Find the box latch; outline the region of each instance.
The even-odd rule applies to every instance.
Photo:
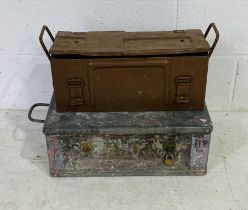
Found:
[[[192,80],[190,76],[180,76],[176,77],[176,84],[177,88],[176,93],[176,102],[179,103],[190,103],[190,92],[191,84]]]
[[[70,105],[73,106],[83,105],[84,102],[83,97],[83,80],[80,78],[76,78],[74,79],[68,79],[67,82],[67,86],[69,90],[70,98]]]

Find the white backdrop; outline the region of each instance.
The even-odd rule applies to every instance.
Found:
[[[129,31],[186,29],[191,28],[201,28],[204,32],[210,22],[215,22],[219,29],[221,36],[220,41],[211,59],[208,77],[207,94],[206,101],[211,111],[236,110],[241,111],[248,110],[248,14],[248,0],[242,0],[69,0],[11,0],[7,1],[0,1],[0,109],[27,109],[32,103],[41,102],[49,102],[52,94],[52,83],[49,62],[41,48],[38,41],[39,32],[43,24],[47,24],[54,33],[60,30],[85,31],[100,30],[124,30]]]

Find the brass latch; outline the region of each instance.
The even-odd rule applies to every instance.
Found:
[[[179,103],[190,103],[190,91],[192,80],[190,76],[179,76],[177,77],[176,78],[176,88],[177,86],[176,95],[176,102]]]
[[[67,87],[69,88],[70,98],[70,105],[73,106],[83,105],[84,102],[83,97],[83,80],[81,78],[77,78],[75,79],[71,79],[67,80]]]

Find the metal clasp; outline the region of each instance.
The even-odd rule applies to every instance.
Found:
[[[68,79],[67,82],[67,87],[69,88],[70,98],[70,105],[73,106],[83,105],[84,104],[83,95],[83,80],[80,78],[76,78],[74,79]]]
[[[177,86],[176,95],[176,102],[179,103],[190,103],[190,91],[192,80],[190,76],[179,76],[177,77],[176,78],[176,88]]]

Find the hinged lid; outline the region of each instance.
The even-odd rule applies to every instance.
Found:
[[[201,30],[185,30],[181,31],[176,31],[144,32],[125,32],[121,31],[107,32],[79,32],[75,33],[71,32],[58,32],[49,53],[53,55],[70,55],[93,56],[126,56],[149,55],[173,55],[195,53],[207,53],[210,51],[210,47]]]
[[[212,123],[206,106],[202,111],[166,111],[144,112],[74,112],[58,113],[56,112],[54,99],[52,98],[44,126],[43,131],[46,135],[72,135],[76,134],[83,135],[101,135],[112,134],[116,135],[133,134],[156,134],[169,132],[170,133],[199,133],[197,132],[206,133],[210,133],[212,130]]]

